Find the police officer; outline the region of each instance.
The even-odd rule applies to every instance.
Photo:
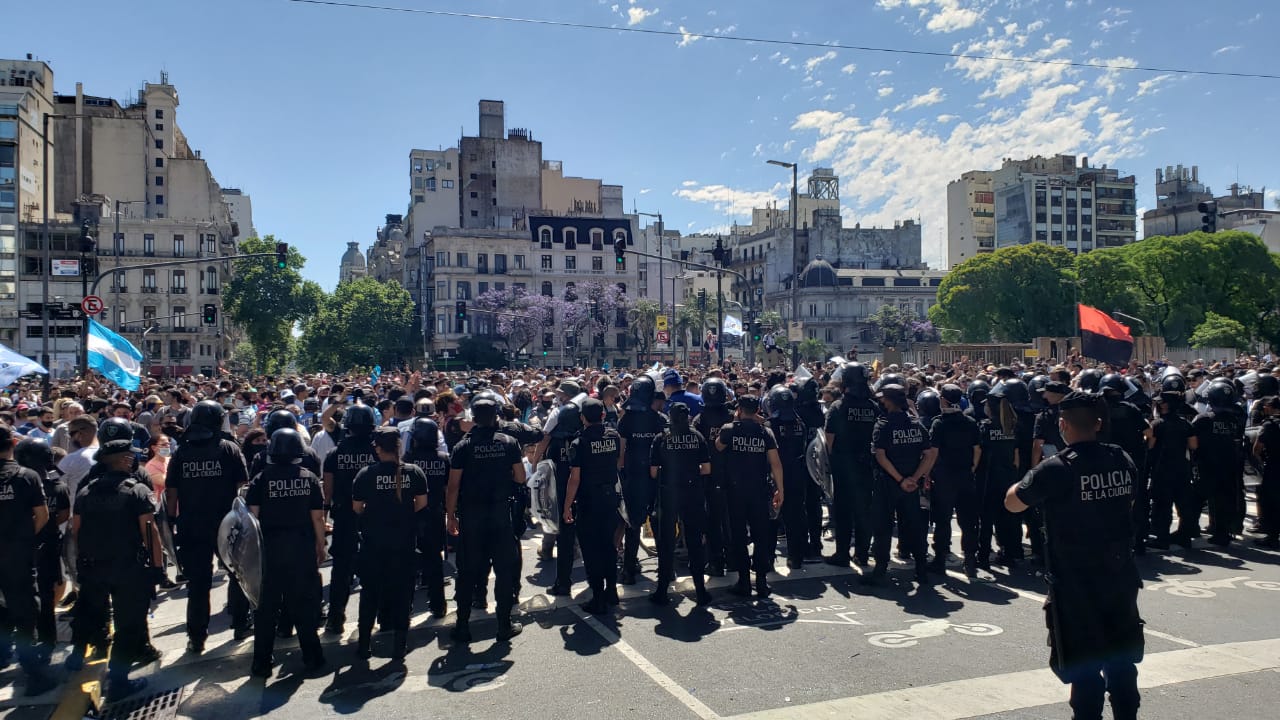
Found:
[[[1171,541],[1190,548],[1192,535],[1199,535],[1199,520],[1200,510],[1192,486],[1192,467],[1190,458],[1198,446],[1198,441],[1191,423],[1178,409],[1185,406],[1185,392],[1175,390],[1161,391],[1156,404],[1159,417],[1153,421],[1148,440],[1150,467],[1151,530],[1152,538],[1147,544],[1158,549],[1169,549]],[[1172,511],[1176,506],[1178,514],[1178,529],[1171,534]]]
[[[1004,507],[1004,499],[1009,488],[1018,482],[1019,454],[1016,435],[1016,415],[1004,395],[985,395],[984,419],[979,424],[981,436],[981,456],[978,471],[978,479],[981,486],[981,500],[979,516],[977,567],[990,572],[993,536],[1000,549],[997,561],[1007,567],[1013,567],[1022,557],[1020,526]]]
[[[1262,419],[1261,427],[1252,449],[1253,454],[1262,464],[1262,478],[1257,492],[1261,538],[1256,539],[1254,544],[1264,548],[1274,550],[1280,549],[1280,397],[1272,395],[1261,398],[1256,404],[1261,407]]]
[[[1108,430],[1100,437],[1100,441],[1117,445],[1128,454],[1139,471],[1132,498],[1135,535],[1134,553],[1140,555],[1145,553],[1150,511],[1146,479],[1146,453],[1150,432],[1146,414],[1135,405],[1124,399],[1130,388],[1124,377],[1114,373],[1103,376],[1100,386],[1109,408]]]
[[[798,470],[796,477],[805,480],[797,486],[793,482],[793,499],[799,489],[803,498],[803,521],[801,527],[806,536],[807,546],[804,555],[806,561],[817,562],[822,560],[822,508],[823,494],[821,486],[810,477],[806,465],[802,463]],[[800,382],[796,394],[796,413],[805,427],[805,445],[813,440],[818,430],[824,427],[825,421],[824,409],[819,394],[819,384],[813,377]]]
[[[426,475],[415,465],[401,461],[400,432],[394,427],[380,427],[373,433],[373,446],[379,462],[361,470],[353,481],[352,494],[354,512],[361,517],[361,535],[359,565],[362,584],[359,611],[357,654],[362,660],[372,656],[372,631],[375,620],[380,617],[393,631],[392,664],[402,666],[406,655],[410,615],[418,564],[415,552],[417,529],[416,514],[426,506],[428,489]]]
[[[1077,720],[1101,719],[1105,696],[1108,692],[1114,716],[1122,720],[1138,717],[1137,663],[1142,659],[1144,646],[1142,624],[1136,603],[1141,582],[1132,551],[1134,535],[1131,500],[1139,478],[1137,467],[1122,449],[1096,440],[1112,412],[1105,400],[1091,394],[1074,392],[1060,402],[1060,427],[1067,449],[1037,466],[1006,494],[1006,508],[1016,514],[1036,505],[1042,508],[1047,543],[1046,566],[1049,588],[1046,615],[1050,631],[1050,667],[1062,682],[1071,684],[1070,704]]]
[[[622,474],[622,487],[629,523],[624,532],[624,550],[620,580],[623,585],[634,584],[640,572],[638,557],[641,530],[655,502],[657,493],[654,481],[650,476],[650,454],[653,441],[662,434],[667,424],[666,416],[652,409],[655,391],[653,379],[642,375],[633,382],[629,399],[619,423],[618,432],[622,440],[623,469]]]
[[[46,659],[51,655],[57,640],[57,629],[54,607],[58,599],[57,595],[64,584],[62,565],[62,527],[70,518],[71,500],[69,491],[56,469],[52,448],[47,442],[27,437],[20,441],[14,449],[14,460],[20,465],[35,472],[41,478],[48,511],[49,520],[35,536],[36,548],[35,566],[39,603],[39,613],[36,625],[36,632],[41,651]],[[9,646],[6,642],[0,653]]]
[[[986,419],[986,399],[990,392],[991,388],[990,384],[984,380],[976,379],[969,383],[967,390],[967,395],[969,402],[969,407],[965,410],[965,414],[970,416],[980,423]]]
[[[1037,466],[1042,459],[1055,455],[1065,444],[1058,430],[1058,402],[1072,391],[1068,385],[1059,381],[1047,380],[1037,389],[1033,389],[1033,396],[1037,393],[1042,401],[1042,407],[1036,416],[1033,432],[1033,438],[1031,467]]]
[[[832,461],[833,495],[831,512],[835,538],[835,552],[825,560],[828,564],[845,567],[849,565],[852,539],[853,559],[861,567],[868,566],[868,554],[874,531],[872,516],[872,495],[874,484],[872,462],[872,435],[880,413],[879,405],[870,397],[868,368],[858,363],[850,363],[843,368],[840,380],[843,390],[842,396],[831,405],[826,417],[826,445]]]
[[[523,485],[526,480],[520,447],[515,439],[498,431],[498,405],[491,397],[481,396],[472,405],[473,427],[453,449],[450,459],[450,470],[446,501],[446,526],[449,533],[458,537],[460,566],[457,588],[457,621],[451,636],[456,641],[465,643],[471,640],[469,625],[472,597],[479,573],[487,574],[491,564],[495,575],[494,593],[498,623],[497,637],[501,641],[508,640],[523,630],[521,624],[510,619],[519,571],[519,546],[511,526],[510,502],[516,484]],[[572,563],[572,545],[568,555]]]
[[[545,436],[538,448],[537,459],[549,458],[554,462],[557,491],[558,512],[562,517],[564,513],[564,498],[566,494],[570,472],[568,450],[573,439],[582,428],[580,405],[586,398],[577,382],[562,381],[558,389],[561,405],[551,412],[543,428]],[[554,596],[567,596],[571,592],[574,551],[576,540],[576,525],[561,521],[555,545],[556,563],[556,578],[548,593]]]
[[[172,454],[166,477],[166,500],[169,517],[175,522],[182,567],[188,581],[187,619],[188,652],[198,654],[204,651],[208,631],[214,559],[217,551],[217,534],[222,520],[230,509],[240,486],[248,482],[246,464],[236,443],[220,438],[225,411],[219,403],[207,400],[196,404],[190,414],[190,423],[177,450]],[[227,585],[227,604],[236,640],[246,639],[253,633],[249,604],[239,584],[233,579]]]
[[[659,484],[659,524],[657,540],[659,562],[658,586],[650,598],[655,604],[664,605],[668,602],[668,586],[675,579],[674,562],[677,517],[682,528],[698,605],[710,603],[711,597],[705,586],[705,549],[707,485],[711,475],[710,447],[703,435],[690,426],[688,406],[675,402],[670,409],[670,427],[652,445],[651,475]]]
[[[262,593],[256,619],[252,675],[268,678],[274,663],[272,655],[278,614],[284,609],[296,628],[304,666],[309,673],[321,669],[325,662],[317,634],[321,606],[319,566],[326,556],[323,497],[319,478],[302,464],[306,448],[301,436],[293,429],[280,429],[273,434],[266,452],[267,466],[250,481],[246,496],[247,505],[260,524],[262,535]]]
[[[947,383],[939,392],[940,414],[933,421],[929,433],[932,444],[937,450],[937,460],[932,470],[930,484],[930,510],[934,528],[933,541],[934,557],[929,566],[930,571],[945,573],[951,540],[951,520],[953,512],[959,522],[965,575],[973,579],[977,574],[978,529],[981,500],[975,477],[981,454],[981,433],[977,422],[962,413],[960,404],[964,394],[958,386]]]
[[[732,536],[730,529],[727,499],[724,455],[715,449],[715,440],[721,427],[731,421],[733,412],[729,407],[729,389],[721,378],[708,378],[700,387],[705,409],[694,418],[694,427],[706,440],[711,450],[711,476],[705,485],[707,492],[707,554],[708,574],[713,577],[724,577],[726,565],[726,548]]]
[[[808,477],[805,455],[807,448],[807,430],[797,413],[795,397],[790,389],[783,385],[775,385],[768,394],[769,426],[777,442],[784,477],[795,479],[780,511],[787,538],[787,566],[793,570],[801,569],[809,548],[809,543],[806,514],[806,494],[803,480]],[[817,483],[808,483],[816,487]]]
[[[1238,397],[1234,385],[1228,381],[1214,380],[1209,386],[1206,398],[1208,409],[1197,416],[1192,425],[1198,442],[1196,460],[1201,486],[1200,496],[1208,500],[1212,532],[1209,543],[1225,549],[1230,545],[1232,535],[1242,532],[1244,515],[1243,452],[1245,417],[1237,403]]]
[[[571,472],[565,498],[564,522],[578,523],[578,536],[592,597],[584,607],[589,613],[600,614],[607,612],[609,606],[618,604],[616,580],[614,573],[616,554],[614,534],[620,520],[618,513],[617,479],[622,463],[622,439],[619,433],[603,425],[604,405],[597,400],[589,399],[582,402],[583,430],[570,446]]]
[[[1009,405],[1002,405],[1002,414],[1012,409],[1014,422],[1013,428],[1017,449],[1017,472],[1013,479],[1014,483],[1030,470],[1034,437],[1034,429],[1036,414],[1031,408],[1030,390],[1021,379],[1009,378],[1000,382],[992,391],[992,396],[1003,397]],[[1022,543],[1025,523],[1025,535],[1029,540],[1034,563],[1042,562],[1043,555],[1043,535],[1041,530],[1039,512],[1034,509],[1019,516],[1005,513],[1005,517],[1012,527],[1007,528],[1009,544],[1002,546],[1007,560],[1019,560],[1024,556]],[[1001,425],[1005,425],[1005,418],[1001,417]]]
[[[755,590],[760,597],[766,597],[772,592],[767,580],[767,573],[772,570],[776,539],[770,512],[780,510],[784,499],[784,473],[776,439],[771,431],[759,421],[759,399],[748,394],[738,398],[734,422],[724,425],[717,436],[715,448],[726,454],[726,467],[729,486],[727,491],[733,532],[732,560],[739,574],[737,583],[729,591],[736,595],[747,596],[751,593],[751,570],[755,572]],[[752,555],[748,556],[748,541],[753,545]]]
[[[899,384],[882,385],[876,396],[881,402],[884,414],[877,422],[872,439],[878,470],[878,479],[874,494],[876,526],[874,551],[876,564],[873,572],[865,577],[866,582],[873,584],[883,581],[887,573],[892,533],[896,517],[900,545],[915,562],[915,577],[919,583],[927,583],[925,532],[923,524],[920,489],[933,467],[937,452],[931,445],[928,430],[906,413],[907,398],[905,389]]]
[[[269,441],[276,431],[283,429],[298,430],[297,418],[290,411],[282,409],[270,412],[263,425]],[[301,462],[302,467],[319,478],[322,472],[322,460],[306,443],[306,439],[299,431],[299,436],[303,438],[305,452]],[[252,478],[262,472],[269,460],[268,454],[261,453],[248,463],[249,468],[248,475]]]
[[[420,575],[428,593],[428,606],[433,617],[443,618],[447,613],[444,585],[443,560],[445,545],[444,506],[445,492],[448,484],[449,458],[438,446],[439,431],[435,421],[420,417],[411,422],[408,446],[403,459],[422,470],[427,480],[427,505],[418,515],[418,532],[417,545],[420,558]]]
[[[133,476],[132,428],[127,421],[112,418],[100,426],[96,462],[103,470],[95,480],[79,489],[73,504],[72,535],[79,549],[78,570],[80,593],[72,626],[73,649],[67,660],[67,668],[75,672],[82,667],[86,645],[106,648],[107,617],[113,618],[115,631],[108,666],[106,695],[113,701],[145,687],[145,679],[128,679],[129,668],[145,656],[148,642],[147,613],[157,580],[162,575],[163,561],[160,538],[156,528],[150,490]],[[205,559],[211,568],[212,554]]]
[[[15,633],[18,659],[27,678],[25,693],[29,696],[42,694],[53,688],[56,682],[46,670],[47,659],[35,646],[35,634],[40,609],[37,594],[35,559],[37,542],[50,518],[42,481],[34,470],[22,466],[14,461],[14,444],[17,436],[8,426],[0,423],[0,590],[5,600],[5,607],[0,612],[0,659],[7,666]],[[38,440],[23,440],[24,443],[44,443]]]
[[[343,417],[344,436],[326,458],[323,464],[323,488],[333,525],[329,552],[333,561],[329,589],[329,607],[325,630],[329,634],[341,634],[344,629],[346,610],[355,573],[359,546],[358,519],[354,512],[352,502],[352,484],[357,473],[376,461],[370,438],[377,423],[372,408],[360,403],[347,408]]]

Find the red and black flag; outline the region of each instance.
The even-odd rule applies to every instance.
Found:
[[[1133,338],[1128,327],[1116,321],[1104,312],[1079,303],[1078,308],[1082,355],[1116,366],[1125,366],[1133,355]]]

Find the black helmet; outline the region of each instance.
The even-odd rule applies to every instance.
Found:
[[[1102,379],[1102,373],[1096,369],[1085,369],[1077,376],[1077,386],[1081,391],[1095,393],[1099,391],[1099,386]]]
[[[869,384],[869,375],[867,367],[856,361],[843,366],[840,375],[840,380],[843,391],[856,398],[863,398],[868,397],[870,391]]]
[[[796,395],[788,388],[782,384],[773,386],[768,395],[768,402],[771,420],[789,420],[795,418]]]
[[[1029,391],[1026,384],[1016,378],[1010,378],[999,383],[991,390],[990,397],[1006,398],[1016,410],[1029,410]]]
[[[360,436],[371,434],[376,425],[376,419],[372,408],[362,403],[346,408],[343,420],[343,428],[348,434]]]
[[[55,461],[52,446],[44,441],[31,438],[25,438],[18,443],[14,449],[14,460],[20,465],[43,475],[55,467]]]
[[[796,393],[797,402],[803,405],[810,405],[818,403],[819,399],[819,384],[814,378],[810,377],[799,383],[799,387]]]
[[[878,384],[876,397],[892,400],[900,409],[905,408],[907,398],[906,389],[901,385],[894,383]]]
[[[487,388],[482,390],[473,397],[471,404],[473,405],[480,397],[485,397],[493,401],[499,408],[507,403],[505,400],[499,393],[491,389]]]
[[[500,404],[495,396],[489,393],[485,393],[475,397],[470,406],[471,408],[473,420],[479,425],[487,427],[496,423],[500,406]]]
[[[724,381],[719,378],[708,378],[702,385],[700,391],[703,402],[705,407],[712,408],[722,407],[726,405],[728,401],[728,388]]]
[[[940,395],[932,388],[923,390],[917,394],[916,401],[916,406],[918,414],[923,418],[932,418],[941,414]]]
[[[1254,389],[1254,397],[1259,398],[1280,395],[1280,382],[1273,375],[1267,374],[1261,374],[1257,380]]]
[[[882,390],[885,386],[892,385],[896,385],[905,389],[907,384],[905,379],[901,374],[895,373],[890,373],[881,376],[875,384],[874,389],[878,392]]]
[[[1225,408],[1230,407],[1236,403],[1238,396],[1235,386],[1231,381],[1223,379],[1215,379],[1210,385],[1206,394],[1206,398],[1210,406],[1216,408]]]
[[[1185,378],[1180,374],[1175,372],[1166,374],[1161,381],[1161,392],[1181,392],[1185,393],[1187,387]]]
[[[133,452],[132,444],[135,433],[133,423],[122,418],[109,418],[100,425],[96,434],[100,445],[97,455],[98,458],[123,452]]]
[[[270,412],[264,422],[264,429],[269,437],[272,437],[276,431],[283,429],[297,429],[297,418],[288,410],[281,409]]]
[[[634,412],[645,412],[650,410],[656,391],[656,387],[653,379],[646,374],[636,378],[630,387],[630,394],[625,409]]]
[[[305,446],[301,436],[295,428],[281,427],[271,434],[267,452],[267,462],[271,464],[299,464],[305,453]]]
[[[972,404],[979,404],[983,403],[991,391],[991,387],[989,383],[982,380],[973,380],[968,387],[968,396]]]
[[[199,440],[217,437],[222,430],[225,414],[225,410],[221,404],[212,400],[203,400],[196,404],[191,412],[187,429],[183,436],[185,440]]]
[[[417,418],[412,421],[410,428],[410,444],[408,448],[410,452],[433,452],[439,446],[439,430],[437,424],[432,420],[425,418]]]
[[[1124,376],[1117,373],[1111,373],[1102,377],[1099,383],[1099,387],[1104,394],[1113,392],[1123,395],[1129,392],[1130,388],[1126,382]]]

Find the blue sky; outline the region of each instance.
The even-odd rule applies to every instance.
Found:
[[[1280,81],[995,62],[591,30],[257,0],[100,2],[49,0],[24,7],[25,28],[51,28],[2,53],[11,58],[31,52],[53,65],[59,93],[83,82],[88,93],[126,99],[165,70],[180,93],[179,124],[224,187],[240,187],[253,196],[256,228],[299,246],[310,259],[305,274],[331,288],[347,241],[369,242],[385,214],[406,211],[409,149],[447,147],[476,130],[479,98],[506,100],[508,127],[527,127],[544,145],[544,157],[564,161],[566,173],[624,184],[626,208],[663,213],[668,226],[687,232],[721,228],[772,198],[785,202],[790,177],[765,159],[800,160],[802,178],[815,165],[836,167],[846,217],[867,226],[918,217],[924,224],[925,259],[940,264],[945,226],[945,184],[965,170],[997,167],[1001,158],[1071,151],[1138,175],[1140,208],[1153,206],[1154,168],[1171,164],[1200,165],[1202,180],[1221,193],[1233,181],[1280,190],[1280,149],[1273,120],[1280,115]],[[384,0],[381,4],[672,31],[977,54],[1013,55],[1094,63],[1273,73],[1280,64],[1280,6],[1258,0],[1211,5],[1195,0],[1138,1],[1048,0]]]

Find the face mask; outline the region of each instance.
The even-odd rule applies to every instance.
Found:
[[[172,447],[162,447],[157,450],[160,457],[169,457],[172,452]]]
[[[53,422],[49,421],[41,421],[41,423],[40,423],[42,427],[49,428],[53,427]]]
[[[542,408],[547,409],[551,409],[553,403],[550,401],[542,401],[541,404]]]

